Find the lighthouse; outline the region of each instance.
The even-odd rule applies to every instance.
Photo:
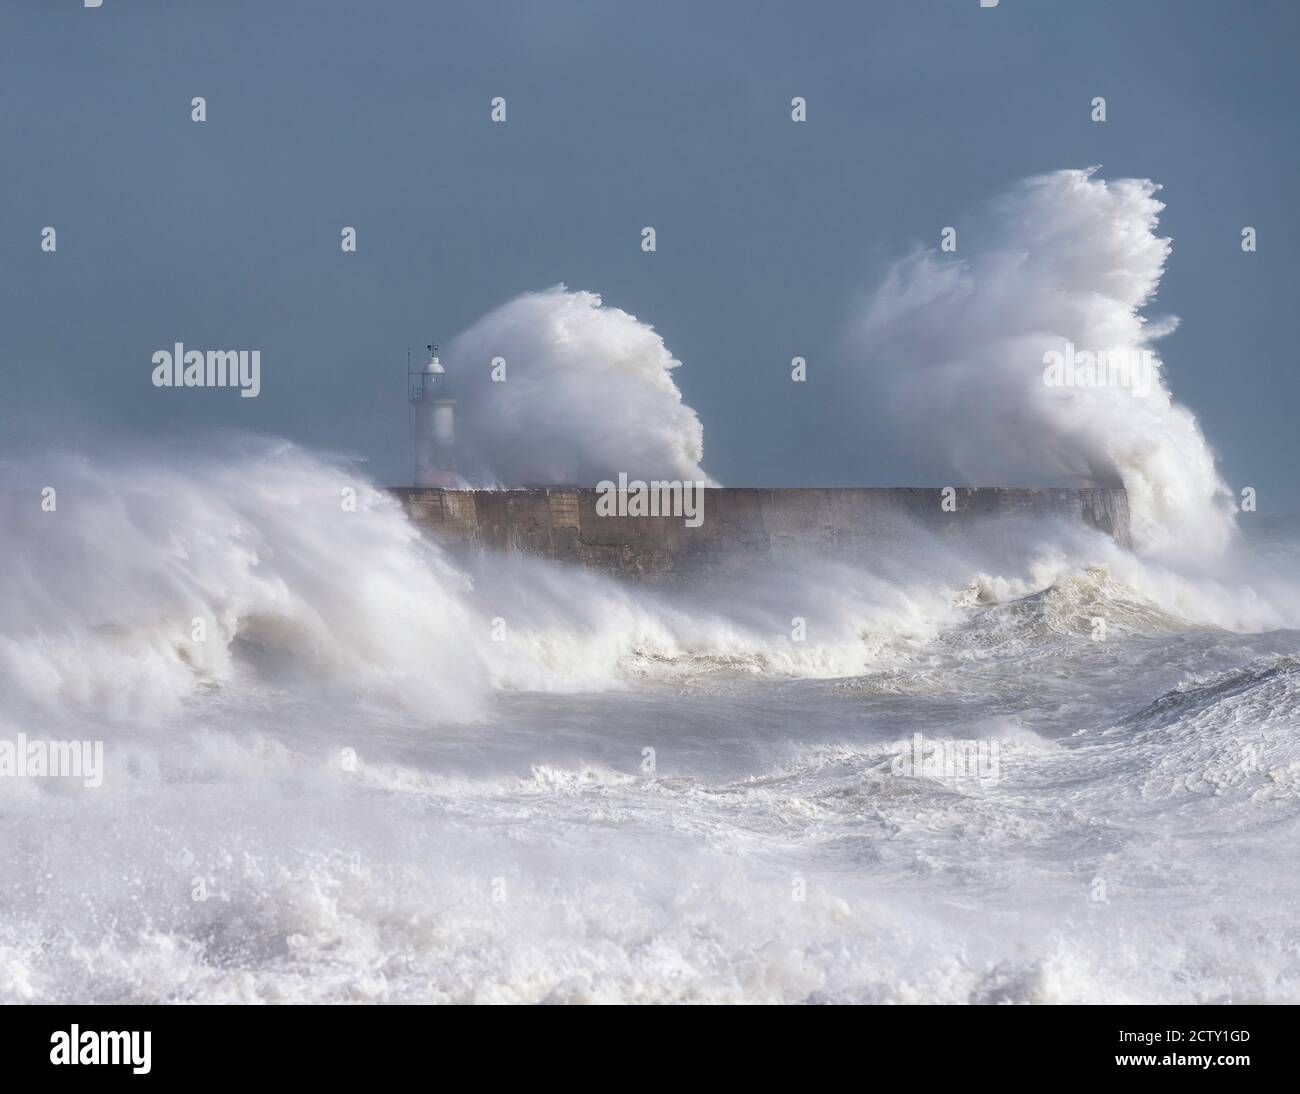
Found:
[[[414,485],[424,487],[458,487],[461,479],[456,471],[454,454],[455,428],[454,416],[456,401],[449,397],[447,375],[437,356],[437,345],[429,344],[429,359],[419,371],[408,371],[409,400],[414,410]]]

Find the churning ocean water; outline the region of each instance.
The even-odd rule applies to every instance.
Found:
[[[1173,400],[1152,344],[1177,321],[1144,316],[1169,254],[1154,183],[1082,170],[1030,178],[1008,192],[961,263],[921,252],[895,265],[849,339],[865,365],[833,397],[888,408],[942,482],[1123,484],[1134,516],[1132,551],[1089,529],[1049,520],[997,520],[957,537],[883,537],[866,557],[833,560],[806,553],[658,591],[519,556],[449,557],[351,466],[280,443],[247,440],[190,453],[34,458],[5,468],[18,490],[0,497],[0,1000],[34,1002],[1300,1002],[1300,526],[1237,507],[1193,414]],[[572,465],[703,480],[701,424],[670,377],[678,363],[652,328],[590,294],[557,287],[510,301],[451,343],[448,368],[466,377],[467,459],[494,482],[553,481]],[[1049,383],[1040,363],[1080,348],[1146,355],[1144,391],[1108,382]],[[103,754],[95,777],[8,775],[4,750],[23,740]],[[499,353],[513,362],[508,386],[473,365]],[[57,506],[37,487],[57,482]]]
[[[1296,529],[1243,515],[1226,554],[1176,562],[1137,555],[1088,530],[1049,522],[998,523],[959,541],[926,539],[852,563],[806,558],[681,590],[645,591],[548,563],[491,556],[456,564],[412,528],[394,503],[341,467],[289,447],[267,447],[218,461],[69,468],[56,514],[23,505],[3,525],[0,736],[104,742],[102,786],[67,778],[0,778],[0,1000],[8,1002],[1252,1002],[1300,1000],[1300,596]],[[340,485],[358,487],[357,512],[340,510]]]

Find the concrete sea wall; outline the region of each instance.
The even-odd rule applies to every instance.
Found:
[[[698,527],[688,527],[680,516],[601,516],[597,511],[598,492],[593,488],[549,487],[505,490],[458,490],[435,488],[393,488],[413,521],[458,553],[485,548],[571,562],[635,580],[660,581],[700,575],[723,568],[743,567],[747,561],[800,554],[824,554],[835,558],[869,554],[885,540],[904,540],[922,528],[944,535],[960,535],[978,521],[1021,516],[1059,517],[1093,527],[1129,545],[1128,497],[1123,489],[1078,489],[959,488],[947,512],[940,488],[809,488],[787,489],[715,488],[704,490],[703,518]]]

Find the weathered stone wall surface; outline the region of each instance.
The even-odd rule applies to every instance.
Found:
[[[802,553],[850,556],[870,552],[872,544],[903,538],[922,529],[958,536],[978,520],[1010,516],[1057,516],[1096,528],[1126,545],[1130,542],[1127,494],[1121,489],[1082,489],[958,488],[954,512],[944,512],[939,488],[811,488],[789,489],[715,488],[704,491],[703,522],[698,528],[687,527],[681,517],[626,517],[597,515],[597,491],[591,488],[554,487],[528,489],[467,491],[430,488],[393,488],[413,521],[457,551],[483,548],[522,553],[571,562],[638,580],[662,580],[744,565],[746,560]]]

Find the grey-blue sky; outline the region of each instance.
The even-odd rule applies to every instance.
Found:
[[[1105,177],[1140,175],[1162,182],[1174,252],[1154,311],[1182,315],[1183,327],[1160,346],[1176,396],[1197,412],[1232,484],[1259,487],[1262,508],[1300,509],[1294,419],[1300,388],[1293,359],[1295,216],[1300,150],[1294,119],[1300,81],[1300,5],[1276,2],[1004,0],[993,10],[968,0],[831,3],[477,3],[106,0],[100,9],[36,0],[4,0],[0,41],[2,196],[0,203],[0,355],[7,393],[0,421],[15,443],[59,442],[82,423],[122,433],[202,435],[207,426],[238,426],[368,458],[380,481],[407,480],[404,348],[451,336],[510,296],[558,282],[591,290],[655,326],[684,365],[676,380],[705,423],[705,466],[724,483],[786,485],[917,481],[908,453],[890,442],[880,408],[843,400],[835,372],[862,367],[843,347],[844,331],[888,261],[966,217],[1024,175],[1101,163]],[[149,355],[179,339],[192,346],[262,349],[263,394],[152,389]],[[1248,223],[1260,231],[1259,253],[1242,255],[1238,233]],[[809,383],[789,383],[789,359],[808,358]],[[491,96],[508,97],[508,123],[489,122]],[[359,253],[340,252],[341,226],[358,227]],[[808,98],[809,122],[790,123],[791,96]],[[39,251],[41,227],[58,228],[57,254]],[[1107,97],[1109,121],[1089,121],[1092,96]],[[644,224],[658,229],[658,253],[640,252]],[[207,98],[208,122],[190,122],[192,96]]]

